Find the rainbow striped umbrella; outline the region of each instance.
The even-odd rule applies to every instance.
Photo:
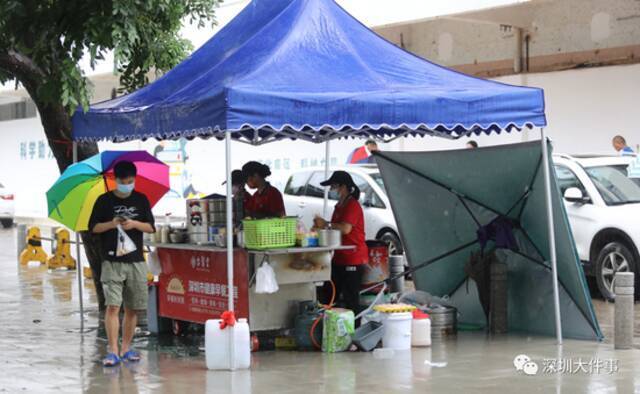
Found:
[[[119,161],[129,161],[135,163],[137,170],[137,174],[135,182],[135,190],[146,195],[152,207],[156,204],[169,189],[169,167],[145,151],[105,151],[88,159],[69,166],[47,192],[48,211],[49,217],[75,231],[86,231],[91,213],[96,200],[101,194],[116,189],[116,184],[113,168]]]

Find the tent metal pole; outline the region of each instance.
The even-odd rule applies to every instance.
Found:
[[[77,259],[76,264],[76,269],[78,285],[79,302],[80,310],[80,328],[81,334],[84,330],[84,318],[83,295],[83,284],[82,277],[83,273],[81,255],[80,238],[79,233],[75,230],[76,251],[76,255]],[[73,141],[73,163],[77,163],[78,159],[78,146],[76,141]]]
[[[329,179],[330,165],[330,142],[328,139],[325,144],[326,144],[325,149],[325,174],[324,172],[325,178],[323,179]],[[323,213],[323,218],[327,219],[328,215],[328,203],[329,187],[325,187],[324,190]]]
[[[234,297],[233,282],[234,276],[233,267],[234,269],[233,260],[233,202],[232,198],[231,165],[231,135],[230,131],[227,131],[225,137],[226,178],[226,223],[227,251],[228,291],[228,311],[234,311]]]
[[[549,250],[552,269],[555,316],[556,335],[558,345],[562,345],[562,332],[559,297],[558,276],[556,250],[555,233],[555,229],[553,217],[553,206],[552,204],[550,164],[547,139],[544,128],[540,128],[543,159],[547,216],[548,232]]]
[[[233,211],[231,167],[231,133],[228,129],[225,133],[225,147],[226,169],[226,221],[227,253],[227,280],[228,306],[227,310],[234,311],[234,259],[233,252],[234,248],[233,243]],[[229,369],[234,371],[235,367],[234,331],[236,329],[232,326],[227,328],[231,330],[229,345]]]

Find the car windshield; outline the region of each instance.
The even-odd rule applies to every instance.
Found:
[[[628,176],[628,174],[627,170],[629,166],[627,165],[615,165],[614,168],[622,173],[626,176]],[[639,186],[640,186],[640,178],[630,178],[630,180],[631,180]]]
[[[376,182],[385,193],[386,195],[386,190],[384,184],[384,182],[380,174],[378,173],[371,173],[370,175],[372,179]]]
[[[596,167],[590,167],[585,169],[587,173],[595,185],[607,205],[619,205],[631,203],[640,203],[640,186],[626,176],[626,170],[622,171],[616,166],[598,166]]]

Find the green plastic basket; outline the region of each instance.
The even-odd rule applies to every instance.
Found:
[[[290,247],[296,245],[296,239],[297,217],[279,218],[255,220],[244,220],[243,223],[245,247],[249,249],[255,249],[259,250]]]

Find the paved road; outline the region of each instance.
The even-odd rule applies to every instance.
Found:
[[[261,352],[253,355],[251,370],[232,373],[206,371],[203,354],[198,351],[202,338],[153,338],[141,333],[136,339],[136,346],[141,349],[144,359],[139,366],[104,370],[100,363],[105,349],[104,333],[98,329],[99,318],[91,286],[87,282],[84,300],[88,308],[83,335],[79,331],[78,296],[75,272],[49,272],[39,265],[17,268],[14,230],[2,230],[0,234],[0,357],[0,392],[162,393],[203,392],[265,393],[408,392],[488,392],[520,393],[535,392],[597,393],[608,392],[629,393],[640,392],[640,350],[614,351],[610,342],[613,305],[595,300],[598,317],[608,339],[602,343],[568,340],[560,350],[552,339],[511,335],[491,339],[480,333],[461,333],[456,340],[436,343],[430,348],[399,352],[389,359],[376,359],[372,353],[347,353],[328,355],[319,353],[281,352]],[[543,366],[557,359],[572,360],[573,366],[580,361],[591,362],[599,371],[552,374],[543,373]],[[513,360],[517,354],[526,354],[540,365],[538,376],[526,376],[514,369]],[[636,317],[640,319],[640,308],[636,305]]]

